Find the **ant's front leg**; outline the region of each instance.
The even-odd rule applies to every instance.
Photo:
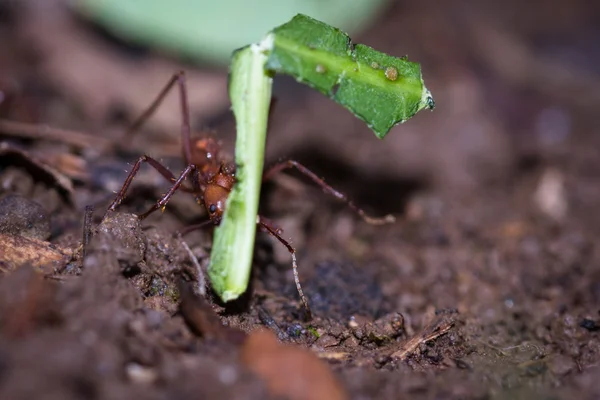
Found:
[[[358,207],[344,194],[335,189],[326,183],[323,179],[319,177],[305,166],[294,160],[288,160],[274,165],[268,169],[266,173],[263,176],[263,182],[271,178],[278,173],[286,169],[295,168],[301,173],[311,179],[315,183],[322,188],[324,192],[335,197],[340,200],[343,201],[353,210],[366,222],[373,225],[381,225],[395,222],[395,217],[389,214],[380,218],[368,216],[365,211]]]
[[[133,180],[143,163],[147,163],[160,173],[163,177],[171,183],[176,183],[178,180],[169,170],[156,160],[148,156],[144,155],[139,158],[134,165],[126,178],[122,187],[109,207],[107,211],[115,211],[116,207],[123,201],[130,186]],[[192,190],[186,187],[182,187],[179,189],[189,192],[193,192]]]
[[[189,175],[197,169],[194,164],[189,164],[173,184],[172,186],[162,198],[157,202],[147,211],[139,216],[140,219],[144,219],[156,210],[163,209],[176,191],[181,188],[184,181]]]

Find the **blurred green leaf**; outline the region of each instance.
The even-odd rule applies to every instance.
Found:
[[[365,27],[388,0],[209,0],[74,0],[77,9],[115,34],[127,40],[144,45],[160,48],[200,61],[211,61],[225,65],[229,62],[232,51],[250,43],[258,42],[268,30],[290,19],[298,13],[304,13],[336,26],[355,32]]]

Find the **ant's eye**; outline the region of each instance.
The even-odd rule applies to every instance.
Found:
[[[215,212],[217,208],[215,204],[211,204],[209,207],[209,211],[210,213],[214,213]]]

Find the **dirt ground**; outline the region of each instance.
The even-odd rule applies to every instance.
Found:
[[[297,249],[301,281],[316,318],[308,322],[295,288],[288,251],[265,234],[258,232],[251,288],[238,302],[222,305],[201,282],[210,252],[212,229],[195,231],[179,239],[174,233],[207,217],[189,194],[178,193],[165,211],[140,222],[134,213],[146,211],[170,185],[154,171],[144,167],[119,211],[103,216],[133,163],[144,152],[164,161],[175,173],[181,170],[178,102],[175,94],[123,152],[113,150],[128,126],[176,70],[186,69],[195,131],[221,138],[225,151],[232,153],[235,134],[226,96],[226,71],[213,67],[198,68],[141,48],[131,47],[77,17],[54,1],[0,2],[0,380],[0,399],[189,399],[403,399],[600,399],[600,212],[600,136],[597,112],[600,107],[600,5],[590,1],[465,1],[395,2],[373,27],[354,40],[422,64],[425,80],[436,100],[437,110],[420,114],[379,142],[359,120],[328,100],[286,78],[276,78],[274,91],[277,100],[268,141],[266,165],[287,157],[299,160],[374,215],[395,214],[397,223],[374,227],[295,173],[284,173],[264,187],[260,213],[277,223]],[[54,141],[44,129],[27,132],[10,122],[41,123],[70,130]]]

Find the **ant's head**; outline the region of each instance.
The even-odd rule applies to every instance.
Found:
[[[204,192],[204,204],[210,219],[216,224],[220,223],[225,207],[228,196],[230,192],[229,190],[217,184],[212,183],[207,186]]]

